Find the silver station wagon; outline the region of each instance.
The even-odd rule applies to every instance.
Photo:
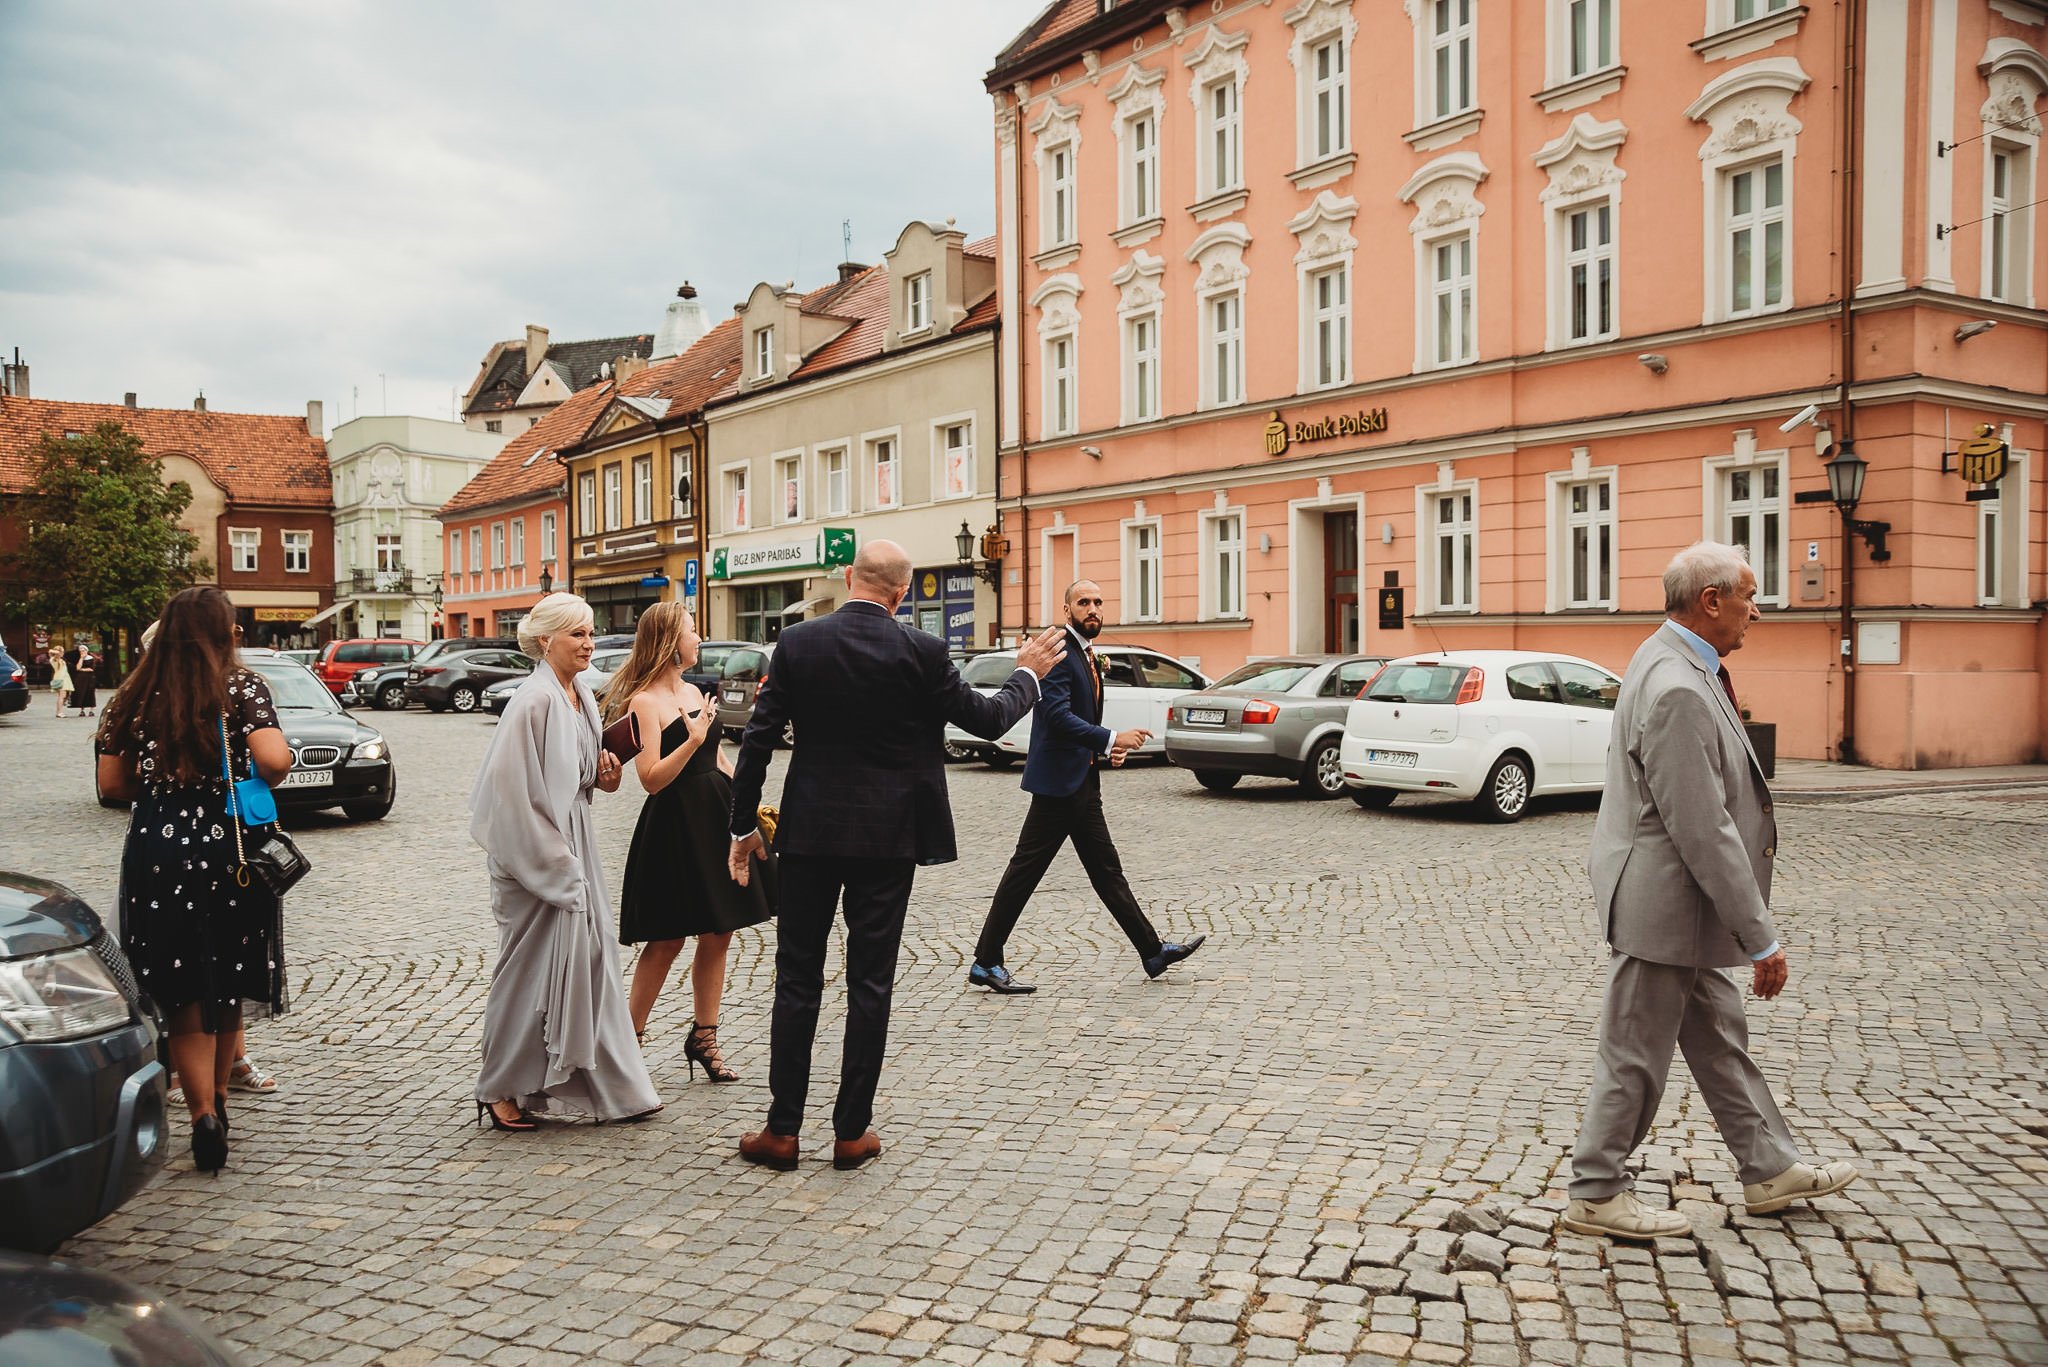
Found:
[[[1168,714],[1164,745],[1169,762],[1192,771],[1200,785],[1213,791],[1227,791],[1248,774],[1294,780],[1306,795],[1323,800],[1344,796],[1346,789],[1339,753],[1348,707],[1385,663],[1384,657],[1349,655],[1299,655],[1258,660],[1244,665],[1204,691],[1175,698]]]

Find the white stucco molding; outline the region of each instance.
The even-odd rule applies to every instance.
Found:
[[[2002,36],[1989,41],[1977,68],[1989,85],[1988,97],[1979,111],[1983,124],[2039,136],[2043,128],[2034,106],[2048,89],[2048,58],[2018,39]]]
[[[1185,253],[1186,260],[1198,266],[1199,284],[1204,290],[1228,286],[1247,277],[1250,269],[1243,264],[1242,255],[1252,240],[1249,229],[1235,222],[1215,225],[1198,236]]]
[[[1328,190],[1322,190],[1307,208],[1288,223],[1288,229],[1302,244],[1294,259],[1297,265],[1304,265],[1312,261],[1331,260],[1354,251],[1358,244],[1348,231],[1359,210],[1358,200],[1348,196],[1340,198]]]
[[[1576,114],[1564,133],[1547,143],[1533,155],[1534,164],[1548,173],[1549,183],[1538,198],[1548,206],[1618,187],[1627,174],[1615,164],[1616,155],[1628,136],[1628,129],[1619,121],[1600,121],[1583,112]]]
[[[1162,285],[1165,267],[1164,259],[1140,249],[1121,267],[1110,276],[1110,282],[1120,290],[1119,315],[1141,313],[1157,307],[1164,298]]]
[[[1039,313],[1037,331],[1042,337],[1072,331],[1078,325],[1078,299],[1084,288],[1074,273],[1063,273],[1046,279],[1030,297],[1030,306]]]
[[[1713,131],[1698,152],[1704,161],[1776,142],[1793,140],[1804,126],[1788,112],[1789,101],[1812,81],[1793,57],[1763,59],[1743,65],[1711,80],[1684,112],[1693,122],[1707,122]]]
[[[1162,92],[1166,74],[1164,68],[1147,68],[1134,61],[1127,66],[1123,78],[1105,94],[1105,98],[1119,109],[1120,114],[1126,116],[1138,112],[1147,106],[1156,107],[1162,102]]]
[[[1416,171],[1397,193],[1400,201],[1416,205],[1416,213],[1410,224],[1411,233],[1432,233],[1481,218],[1486,208],[1476,200],[1476,190],[1491,174],[1476,152],[1454,152],[1439,156]]]
[[[1245,50],[1250,40],[1249,31],[1228,32],[1218,24],[1212,24],[1207,30],[1203,41],[1183,57],[1183,64],[1193,74],[1190,86],[1191,99],[1199,106],[1201,88],[1233,74],[1242,85],[1248,74],[1248,58]]]

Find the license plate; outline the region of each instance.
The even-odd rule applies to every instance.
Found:
[[[722,698],[725,703],[740,704],[745,701],[744,691],[738,690],[727,690],[722,693]]]
[[[277,786],[284,787],[309,787],[332,786],[334,782],[334,773],[329,770],[294,770],[287,773]]]
[[[1220,708],[1187,708],[1186,713],[1186,720],[1191,724],[1220,725],[1226,721],[1226,711]]]
[[[1375,750],[1367,751],[1367,759],[1369,763],[1383,764],[1394,767],[1412,768],[1417,766],[1418,756],[1413,752]]]

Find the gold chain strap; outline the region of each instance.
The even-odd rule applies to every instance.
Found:
[[[249,874],[243,840],[242,822],[240,818],[236,798],[236,790],[232,777],[229,744],[225,723],[227,714],[224,709],[221,718],[221,734],[223,746],[224,779],[227,789],[230,820],[234,832],[238,861],[236,879],[238,886],[245,888],[250,887]]]

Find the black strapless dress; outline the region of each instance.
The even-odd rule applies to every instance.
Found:
[[[772,861],[756,861],[748,887],[735,885],[727,870],[731,784],[717,764],[717,744],[707,738],[668,786],[646,798],[631,842],[620,905],[620,943],[632,944],[733,931],[764,922],[772,916]],[[678,716],[661,733],[661,754],[667,756],[687,739],[686,718]]]

